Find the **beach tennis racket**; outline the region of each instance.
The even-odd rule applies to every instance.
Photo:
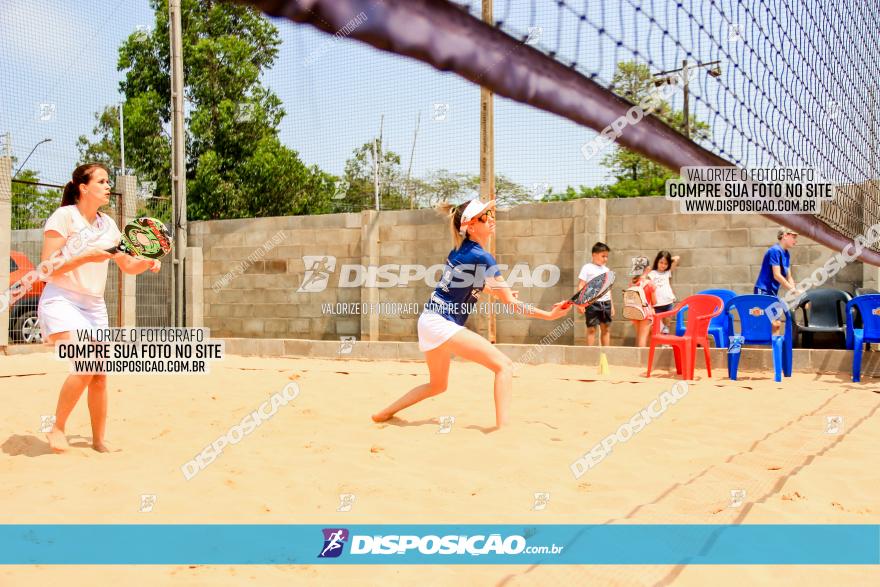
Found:
[[[563,304],[562,308],[567,308],[572,305],[583,306],[588,306],[608,292],[612,286],[615,280],[615,274],[608,270],[607,272],[594,277],[587,282],[575,295]]]
[[[146,217],[140,217],[126,224],[122,231],[120,244],[106,251],[112,253],[122,252],[132,256],[148,259],[160,259],[170,252],[172,248],[170,233],[165,225],[158,219]]]

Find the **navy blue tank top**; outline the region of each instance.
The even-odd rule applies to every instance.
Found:
[[[446,319],[463,326],[474,309],[480,294],[484,288],[486,277],[498,277],[501,273],[493,256],[482,248],[477,242],[466,239],[459,248],[451,251],[448,256],[443,275],[424,310],[438,314]]]

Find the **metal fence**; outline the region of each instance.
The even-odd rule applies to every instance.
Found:
[[[60,204],[63,185],[15,179],[12,183],[10,271],[10,286],[28,272],[40,264],[45,222]],[[138,276],[134,279],[136,315],[135,324],[124,324],[123,311],[124,274],[114,266],[109,270],[104,297],[108,311],[109,325],[113,327],[124,326],[163,327],[172,325],[170,299],[172,266],[167,262],[158,274],[146,273]],[[170,198],[128,196],[114,190],[109,206],[104,210],[121,228],[129,219],[140,216],[151,216],[170,223],[171,209]],[[29,292],[11,307],[9,321],[10,343],[34,343],[42,341],[36,315],[39,299],[44,286],[36,282]]]
[[[140,327],[168,327],[173,326],[173,309],[171,303],[173,265],[170,255],[164,259],[160,272],[156,274],[149,272],[136,276],[136,325]],[[173,226],[171,219],[171,198],[150,197],[145,199],[139,199],[135,217],[148,216],[161,220],[169,227]]]

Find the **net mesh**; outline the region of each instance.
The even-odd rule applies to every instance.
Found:
[[[878,189],[878,106],[880,102],[880,52],[875,33],[880,22],[876,9],[866,2],[825,3],[814,0],[781,3],[735,0],[684,1],[680,2],[619,0],[602,2],[538,1],[520,2],[506,0],[494,2],[494,26],[604,86],[624,99],[633,99],[628,87],[615,77],[621,63],[632,62],[646,65],[652,74],[681,68],[686,60],[692,69],[688,80],[690,125],[704,124],[705,131],[692,138],[717,155],[740,167],[813,167],[825,178],[842,186],[834,203],[824,206],[818,219],[847,238],[862,234],[869,225],[880,222],[880,193]],[[481,18],[481,2],[458,3],[476,18]],[[683,109],[682,91],[672,96],[672,110]],[[715,67],[698,66],[718,61]]]
[[[444,198],[459,202],[476,194],[478,185],[479,87],[455,75],[348,41],[362,23],[355,15],[333,36],[282,20],[271,20],[266,45],[242,97],[233,94],[243,87],[223,77],[207,80],[218,92],[197,87],[209,68],[198,60],[214,51],[213,67],[243,70],[234,35],[218,35],[198,26],[222,4],[184,1],[185,47],[202,42],[198,55],[187,50],[190,219],[357,211],[375,207],[394,210],[429,206]],[[502,32],[631,101],[634,95],[625,67],[644,67],[649,76],[690,64],[688,121],[693,141],[738,166],[811,166],[843,187],[836,203],[822,207],[821,222],[849,238],[880,219],[877,143],[880,55],[875,33],[880,18],[869,2],[826,3],[816,0],[768,4],[757,0],[645,1],[494,0],[494,25]],[[125,104],[129,168],[158,195],[169,197],[167,87],[157,81],[167,76],[167,2],[131,3],[104,0],[69,18],[88,33],[101,32],[102,44],[75,44],[62,18],[52,19],[35,43],[30,32],[33,19],[53,11],[51,2],[12,0],[5,9],[0,46],[8,83],[3,86],[0,129],[5,149],[21,162],[42,138],[54,139],[36,151],[29,163],[43,181],[63,183],[74,163],[97,156],[113,167],[120,167],[119,103]],[[598,157],[585,163],[580,147],[595,136],[592,130],[512,100],[495,97],[495,178],[502,204],[585,196],[659,195],[663,181],[638,190],[606,189],[626,172]],[[242,144],[269,115],[271,129],[308,170],[299,186],[295,176],[273,183],[245,148],[226,152],[217,143]],[[237,207],[243,186],[290,192],[294,205]],[[667,123],[682,130],[683,90],[670,93]],[[240,42],[254,42],[243,7],[221,9],[238,20]],[[479,20],[482,1],[455,3]],[[228,174],[229,160],[237,158],[248,175]],[[218,155],[219,178],[205,162],[209,150]],[[161,111],[157,120],[141,117],[145,103]],[[89,77],[87,90],[75,81]],[[206,108],[219,115],[203,118]],[[260,155],[278,156],[269,148]]]
[[[60,202],[63,185],[15,179],[12,184],[11,221],[12,227],[10,271],[15,282],[40,264],[45,222]],[[142,327],[158,327],[171,325],[170,304],[171,268],[166,262],[158,274],[141,274],[136,277],[136,325]],[[102,210],[113,217],[120,229],[131,216],[149,216],[162,219],[167,223],[171,213],[170,199],[159,197],[126,197],[118,191],[113,191],[109,205]],[[38,327],[33,333],[27,330],[30,326],[25,316],[35,313],[42,286],[38,284],[12,307],[10,322],[13,343],[34,343],[40,340]],[[109,271],[104,296],[108,311],[108,320],[111,327],[121,326],[120,317],[123,310],[123,301],[119,294],[124,288],[121,273],[114,269]]]
[[[183,1],[187,98],[189,220],[429,207],[442,200],[457,202],[476,196],[479,184],[480,87],[449,71],[350,41],[364,24],[357,13],[348,15],[334,35],[279,19],[260,19],[246,6]],[[740,166],[811,166],[841,186],[835,203],[824,205],[819,220],[837,233],[852,238],[880,220],[877,156],[880,52],[875,33],[880,18],[869,2],[823,3],[817,0],[767,4],[756,0],[614,1],[495,0],[493,24],[502,33],[631,102],[641,92],[660,74],[689,64],[688,117],[684,119],[684,88],[674,88],[660,117],[681,133],[685,119],[693,141],[723,159]],[[19,180],[63,185],[76,163],[98,158],[118,174],[137,175],[138,212],[158,216],[170,226],[169,136],[167,70],[167,2],[100,0],[74,13],[54,14],[56,6],[47,0],[9,0],[0,23],[0,63],[7,80],[0,89],[0,154],[12,156]],[[660,181],[630,190],[615,150],[585,161],[581,148],[597,133],[565,118],[495,95],[495,181],[500,205],[588,196],[660,195],[663,170],[639,167]],[[165,322],[170,282],[163,268],[162,276],[138,276],[138,295],[155,299],[156,311],[142,317],[150,326]],[[54,188],[45,187],[43,197],[14,210],[15,230],[35,230]],[[363,2],[366,18],[376,18],[392,1]],[[467,14],[481,20],[481,1],[456,3]],[[33,21],[47,20],[38,38],[33,37]],[[126,163],[122,164],[122,129],[125,133]],[[101,38],[101,43],[79,43],[79,38]]]
[[[43,228],[47,219],[56,208],[61,199],[62,185],[16,179],[12,183],[11,221],[12,225],[10,256],[11,282],[20,280],[26,272],[36,269],[40,265],[43,242]],[[37,283],[11,307],[10,325],[11,343],[34,343],[40,341],[40,333],[34,321],[28,321],[28,317],[34,316],[44,284]],[[112,270],[108,275],[104,298],[107,306],[110,327],[118,326],[122,301],[120,297],[120,275]],[[112,191],[110,205],[103,210],[118,220],[122,194]]]

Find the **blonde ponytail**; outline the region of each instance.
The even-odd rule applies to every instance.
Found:
[[[451,204],[447,202],[442,202],[435,208],[442,214],[447,217],[452,238],[453,248],[457,250],[462,245],[464,238],[460,232],[462,214],[467,203],[456,205]]]

